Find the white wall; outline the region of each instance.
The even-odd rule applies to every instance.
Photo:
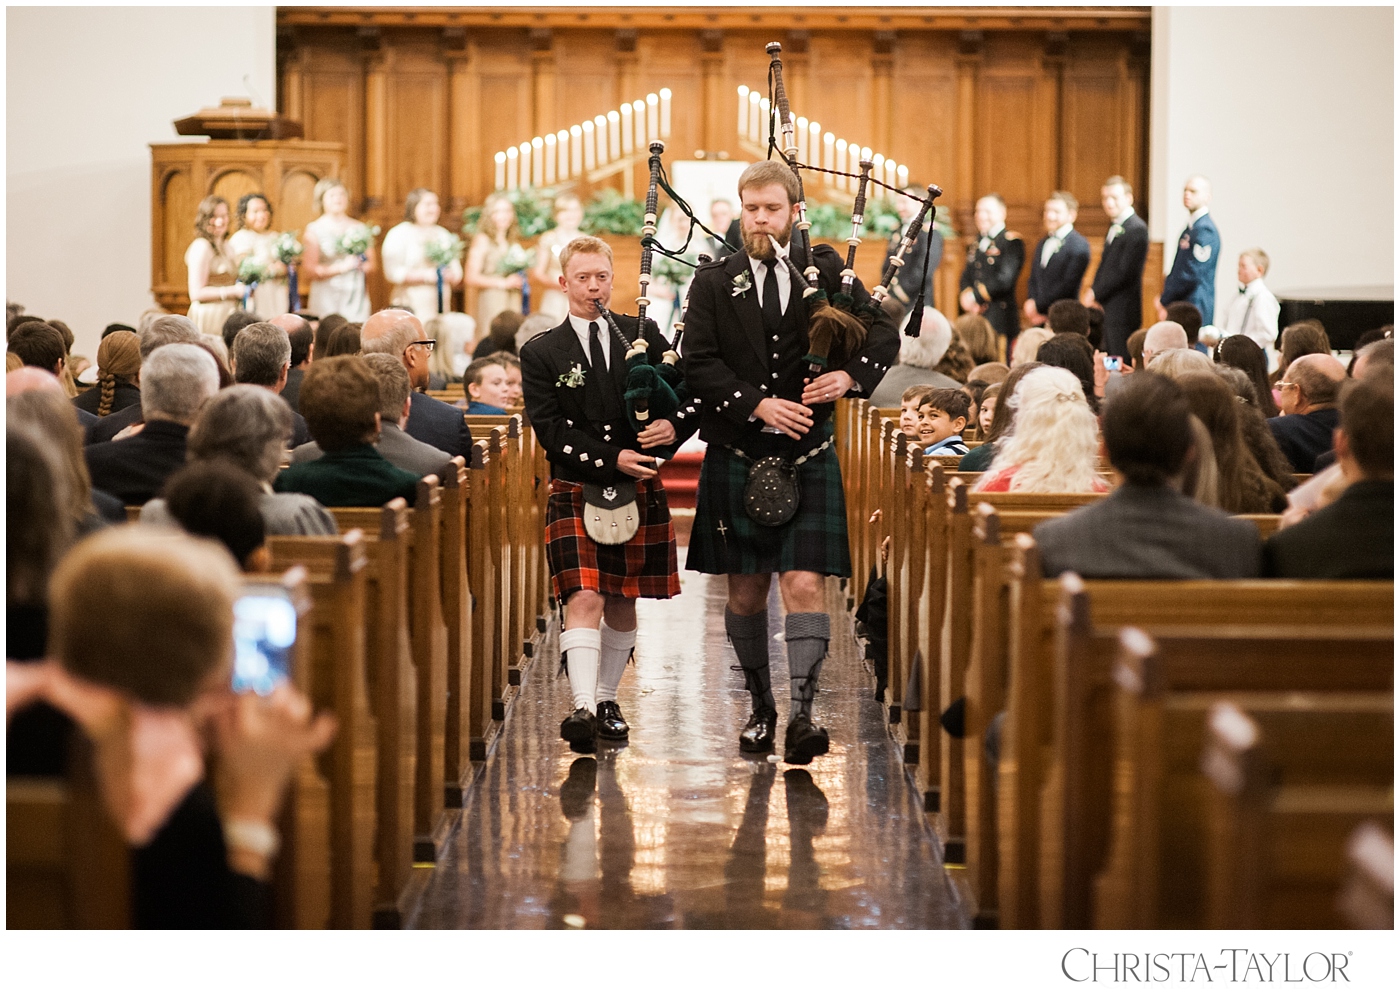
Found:
[[[132,323],[153,302],[150,293],[150,143],[179,141],[171,121],[217,103],[223,96],[251,96],[262,107],[275,102],[275,8],[271,7],[9,8],[6,15],[7,145],[6,296],[36,315],[64,319],[75,331],[75,352],[94,358],[100,330],[112,320]]]
[[[1394,75],[1393,10],[1389,8],[1247,7],[1158,7],[1153,10],[1150,226],[1152,238],[1165,240],[1164,269],[1169,269],[1187,213],[1181,202],[1181,188],[1191,173],[1204,173],[1214,184],[1211,211],[1223,238],[1215,293],[1219,315],[1236,290],[1235,266],[1240,250],[1258,245],[1272,258],[1267,282],[1274,290],[1392,284],[1394,268]]]

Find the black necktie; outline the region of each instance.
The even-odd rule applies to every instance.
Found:
[[[600,334],[599,324],[595,321],[589,323],[590,343],[590,366],[594,371],[604,372],[608,370],[605,353]]]
[[[761,309],[764,327],[767,332],[775,333],[781,324],[783,312],[776,272],[777,259],[771,259],[762,261],[768,272],[765,276]]]

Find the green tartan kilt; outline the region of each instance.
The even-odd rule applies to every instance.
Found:
[[[849,578],[851,569],[842,477],[835,450],[830,447],[798,466],[799,508],[794,518],[782,527],[764,526],[750,519],[744,509],[743,496],[751,464],[721,445],[710,445],[703,461],[697,493],[697,507],[688,548],[686,569],[711,574],[767,574],[797,570]]]

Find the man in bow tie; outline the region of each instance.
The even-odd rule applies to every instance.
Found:
[[[1111,356],[1128,357],[1127,338],[1142,325],[1142,278],[1149,245],[1148,227],[1134,211],[1132,186],[1121,176],[1116,175],[1107,179],[1101,189],[1101,203],[1111,225],[1105,238],[1102,255],[1091,287],[1083,292],[1081,302],[1087,306],[1099,305],[1104,313],[1102,351]]]
[[[1043,218],[1046,234],[1037,244],[1032,255],[1032,267],[1023,311],[1031,326],[1043,326],[1051,304],[1061,299],[1079,300],[1081,282],[1090,260],[1090,248],[1086,239],[1074,229],[1078,206],[1077,199],[1069,192],[1057,191],[1044,203]]]
[[[1265,285],[1263,279],[1269,269],[1269,258],[1262,249],[1255,247],[1244,250],[1239,256],[1237,274],[1239,284],[1238,293],[1228,306],[1223,325],[1224,335],[1244,334],[1254,341],[1272,357],[1274,344],[1277,339],[1280,306],[1275,296]]]
[[[1159,319],[1166,320],[1166,306],[1175,301],[1188,301],[1197,307],[1205,324],[1213,324],[1215,312],[1215,275],[1221,240],[1209,211],[1211,188],[1209,180],[1201,175],[1194,175],[1187,180],[1183,190],[1183,204],[1190,213],[1187,224],[1179,239],[1173,264],[1156,304]]]

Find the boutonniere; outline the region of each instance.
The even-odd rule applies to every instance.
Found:
[[[746,268],[734,277],[732,282],[733,286],[731,297],[743,298],[752,287],[752,278],[749,270]]]
[[[585,378],[585,372],[580,364],[576,364],[567,372],[560,375],[556,381],[556,386],[575,388],[583,386]]]
[[[989,247],[986,254],[989,258],[993,258],[999,256],[1001,251],[994,245]]]

